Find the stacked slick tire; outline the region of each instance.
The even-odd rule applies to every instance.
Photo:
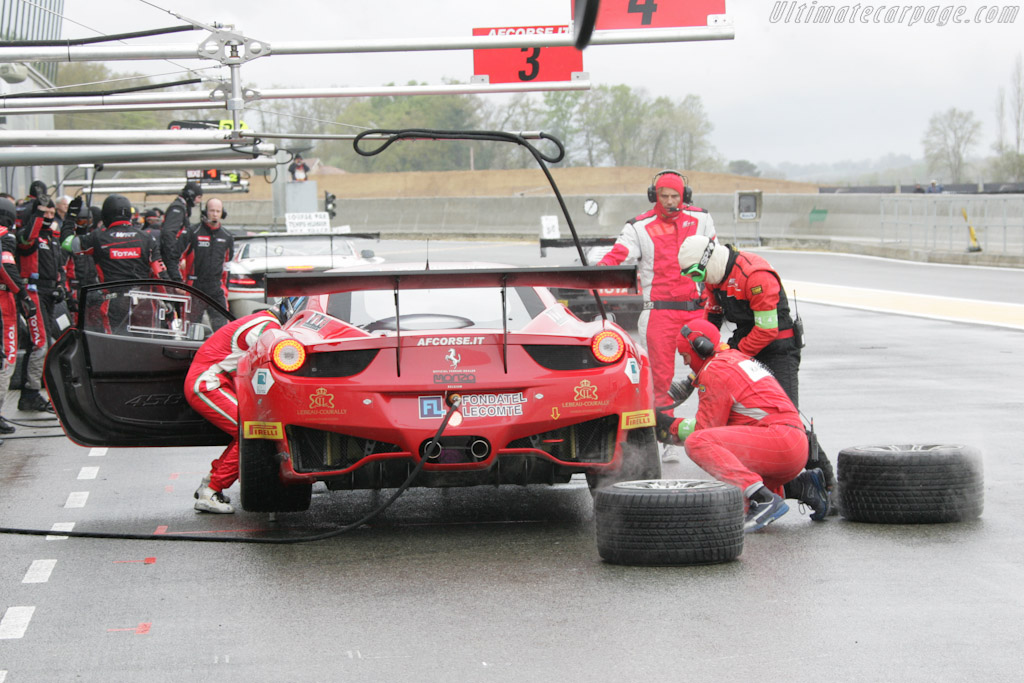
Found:
[[[736,559],[742,553],[744,512],[742,495],[739,488],[717,481],[683,480],[640,480],[616,483],[598,490],[595,497],[595,519],[598,551],[602,559],[613,564],[632,565],[693,565],[721,563]]]
[[[975,519],[981,515],[984,501],[982,457],[976,449],[962,445],[885,445],[847,448],[840,452],[837,459],[840,514],[849,521],[890,524],[922,524],[960,522]]]

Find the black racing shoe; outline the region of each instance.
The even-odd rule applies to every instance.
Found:
[[[37,412],[46,412],[53,413],[54,410],[51,404],[40,394],[38,390],[22,390],[18,405],[18,411]]]
[[[829,494],[825,484],[825,477],[821,469],[813,468],[804,471],[794,479],[792,483],[796,499],[802,504],[809,506],[812,510],[810,517],[814,521],[823,521],[828,514],[830,505]]]
[[[15,426],[8,421],[4,418],[0,416],[0,434],[6,435],[13,434],[16,430]]]

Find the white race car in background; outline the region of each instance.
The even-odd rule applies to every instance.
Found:
[[[322,272],[335,268],[382,263],[383,258],[375,256],[372,249],[357,250],[351,239],[379,239],[379,233],[308,234],[270,233],[272,234],[235,236],[234,258],[227,264],[227,301],[229,309],[237,318],[246,315],[267,304],[264,291],[266,273]]]

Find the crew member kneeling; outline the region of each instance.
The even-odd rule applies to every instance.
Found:
[[[761,363],[721,342],[719,330],[707,320],[694,320],[683,327],[676,348],[696,375],[699,404],[696,418],[678,419],[661,411],[657,413],[659,439],[673,443],[682,442],[691,460],[717,479],[738,486],[749,501],[744,531],[757,531],[785,514],[789,508],[781,495],[784,485],[793,480],[799,490],[798,499],[813,508],[812,520],[824,519],[829,504],[821,469],[803,470],[807,460],[808,442],[799,413],[778,382]]]
[[[232,441],[219,457],[211,463],[211,471],[203,479],[195,494],[194,510],[213,513],[233,513],[234,509],[223,491],[236,482],[239,474],[238,405],[234,382],[239,360],[267,329],[280,328],[280,322],[273,312],[263,310],[236,320],[221,327],[203,343],[192,361],[185,381],[185,397],[190,406],[211,423],[231,435]]]

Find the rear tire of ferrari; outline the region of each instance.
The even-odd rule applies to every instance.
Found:
[[[719,481],[680,480],[625,481],[600,489],[596,494],[595,509],[597,545],[601,558],[609,563],[625,565],[695,565],[722,563],[736,559],[743,550],[744,508],[741,491],[736,487]]]
[[[280,481],[278,465],[275,460],[273,442],[265,440],[239,438],[239,464],[241,505],[244,510],[252,512],[295,512],[308,510],[311,505],[312,484],[285,485]]]
[[[654,428],[630,429],[623,447],[623,464],[619,470],[608,474],[588,473],[586,477],[592,493],[605,486],[624,481],[660,479],[662,475],[661,460]]]
[[[976,449],[961,445],[928,445],[914,444],[855,447],[841,450],[837,461],[840,504],[840,514],[849,521],[890,524],[920,524],[962,522],[980,517],[983,509],[983,469],[981,455]]]

